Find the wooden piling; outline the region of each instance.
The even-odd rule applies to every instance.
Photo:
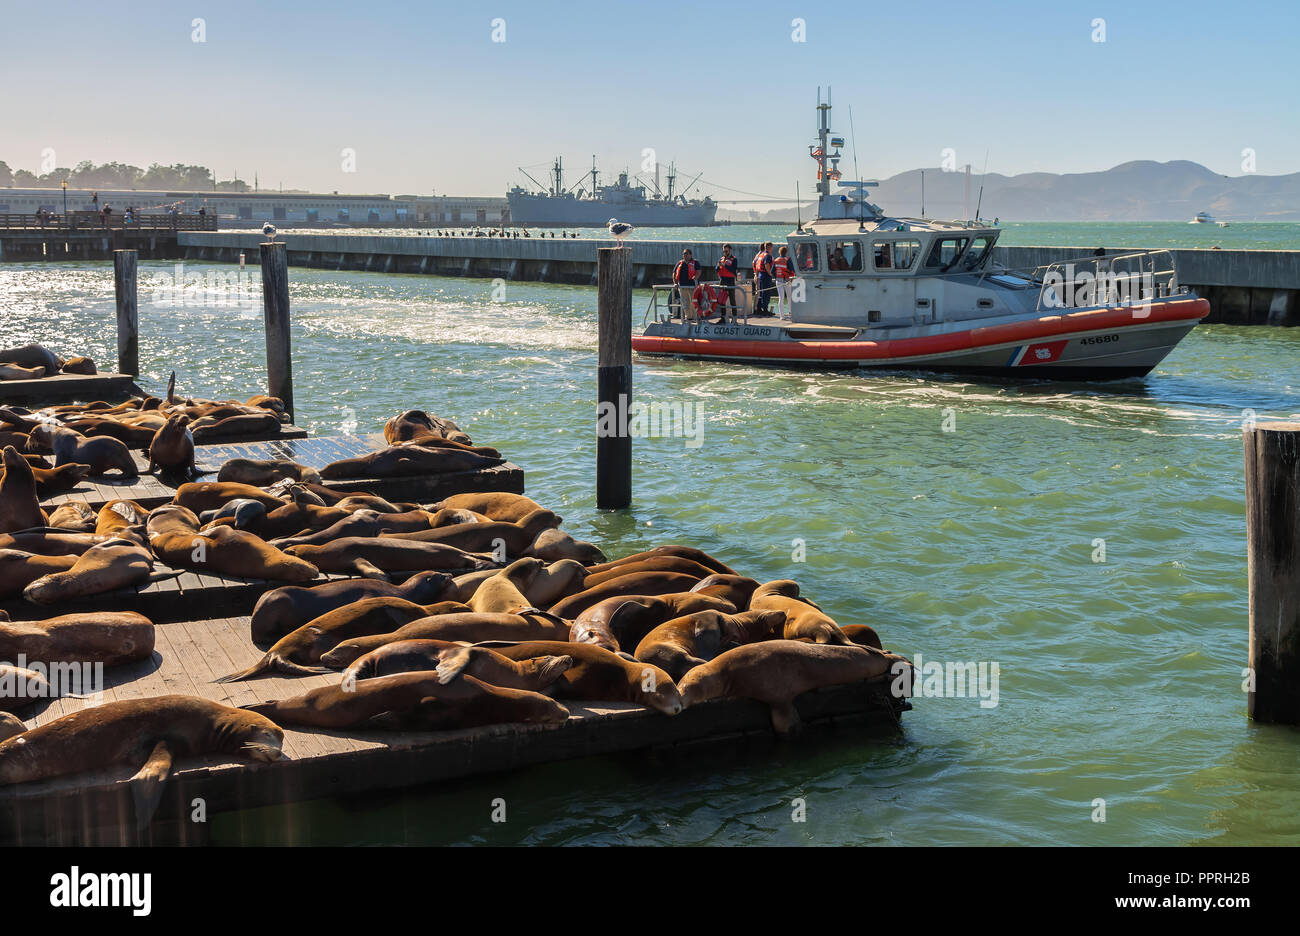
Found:
[[[1300,423],[1272,423],[1249,427],[1245,432],[1245,460],[1249,597],[1249,663],[1253,679],[1247,702],[1250,716],[1257,721],[1300,725]]]
[[[631,499],[631,438],[627,430],[632,390],[631,341],[632,286],[631,275],[631,251],[624,248],[598,248],[598,389],[596,483],[598,509],[620,509],[629,506]]]
[[[268,393],[284,402],[292,423],[294,416],[290,334],[290,311],[287,272],[287,253],[285,243],[260,243],[261,269],[262,273],[268,385]]]
[[[113,251],[117,328],[118,373],[134,376],[139,375],[137,273],[138,250],[124,250]]]

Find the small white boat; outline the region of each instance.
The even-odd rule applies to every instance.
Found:
[[[1229,227],[1230,222],[1226,221],[1215,221],[1216,225],[1221,228],[1225,228]]]
[[[780,316],[752,316],[747,295],[741,295],[742,315],[721,316],[714,280],[691,289],[669,285],[654,286],[642,333],[631,340],[634,350],[644,355],[768,364],[912,369],[1003,376],[1087,380],[1145,377],[1210,311],[1209,304],[1177,284],[1169,251],[1142,251],[1116,256],[1090,256],[1024,270],[1009,270],[991,262],[1000,229],[987,223],[887,216],[863,198],[867,182],[840,183],[841,194],[831,194],[830,182],[839,177],[837,140],[829,141],[828,104],[820,104],[819,146],[811,151],[818,164],[819,217],[786,236],[794,277],[790,282],[792,300]],[[708,270],[708,254],[716,245],[700,245],[695,254]]]
[[[1207,223],[1214,223],[1215,221],[1214,217],[1207,212],[1198,212],[1190,223],[1196,224]]]

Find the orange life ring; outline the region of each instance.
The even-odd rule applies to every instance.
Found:
[[[700,284],[693,290],[692,299],[693,308],[699,318],[706,318],[712,313],[718,302],[718,293],[712,285]]]

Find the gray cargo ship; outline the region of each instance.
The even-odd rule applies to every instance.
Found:
[[[676,173],[670,169],[665,190],[659,191],[656,174],[655,194],[647,194],[647,186],[631,184],[627,171],[619,173],[617,184],[599,186],[594,159],[591,171],[582,176],[591,183],[571,189],[564,187],[562,159],[557,159],[551,171],[552,184],[547,187],[520,169],[542,191],[530,191],[518,185],[507,192],[511,225],[526,225],[601,227],[612,217],[637,226],[708,226],[714,224],[717,205],[710,197],[688,201],[684,193],[674,194]]]

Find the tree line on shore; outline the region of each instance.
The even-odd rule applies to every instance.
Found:
[[[58,188],[65,179],[72,188],[84,189],[126,190],[130,189],[196,191],[241,192],[252,190],[250,184],[238,179],[214,182],[214,173],[208,167],[179,164],[165,166],[155,162],[146,169],[113,161],[98,166],[86,159],[73,168],[58,167],[39,175],[24,169],[11,170],[7,163],[0,161],[0,187],[39,188]]]

